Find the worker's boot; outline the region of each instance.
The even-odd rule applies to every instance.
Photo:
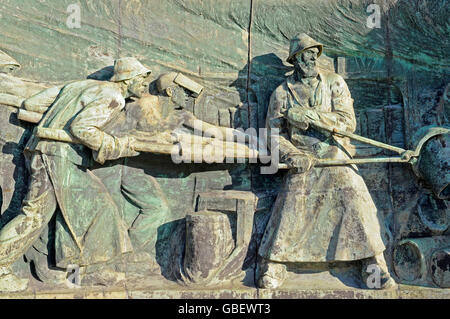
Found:
[[[126,279],[125,272],[117,271],[114,266],[110,265],[103,264],[101,265],[96,265],[85,267],[80,268],[81,278],[81,286],[112,286]]]
[[[3,292],[15,292],[22,291],[27,289],[29,280],[27,279],[20,278],[13,274],[9,267],[4,267],[0,266],[0,293]]]
[[[397,287],[395,280],[391,277],[384,257],[383,253],[379,254],[379,255],[362,260],[362,266],[361,273],[363,282],[368,288],[375,289],[391,289]]]
[[[38,251],[32,247],[25,255],[28,261],[34,265],[34,272],[38,279],[44,283],[48,284],[57,285],[66,283],[68,274],[66,270],[61,268],[50,266],[47,255]]]
[[[258,280],[257,284],[259,288],[268,289],[275,289],[281,286],[286,279],[287,275],[286,265],[280,263],[276,263],[265,260],[263,260],[258,263],[257,270],[257,276]]]

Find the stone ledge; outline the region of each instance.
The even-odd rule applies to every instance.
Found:
[[[128,289],[128,287],[63,289],[43,291],[28,290],[20,293],[0,293],[0,299],[450,299],[450,289],[443,289],[419,287],[403,285],[399,285],[398,288],[389,290],[349,289],[287,289],[271,290],[267,289],[245,288],[231,289],[233,288],[203,289],[196,289],[180,287],[176,289],[172,287],[166,290],[151,288]]]

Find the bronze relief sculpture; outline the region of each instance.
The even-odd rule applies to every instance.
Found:
[[[291,39],[287,61],[295,71],[286,77],[286,65],[267,63],[265,55],[251,66],[263,75],[255,82],[249,64],[237,73],[193,71],[154,59],[159,75],[150,83],[150,70],[133,57],[115,59],[112,77],[41,85],[14,78],[10,73],[20,66],[18,62],[0,51],[0,104],[17,111],[20,122],[1,125],[25,125],[29,131],[24,152],[30,176],[28,189],[19,214],[0,227],[0,293],[27,290],[28,280],[14,270],[14,265],[24,257],[40,281],[54,285],[67,283],[69,269],[79,268],[81,286],[116,286],[134,276],[162,288],[174,283],[201,289],[243,285],[260,291],[282,291],[289,278],[302,277],[291,269],[306,264],[319,271],[324,265],[345,264],[356,269],[360,288],[397,289],[404,277],[420,284],[428,284],[424,278],[431,275],[435,286],[448,287],[448,271],[441,266],[448,256],[448,201],[450,194],[448,166],[449,129],[444,116],[438,126],[424,127],[407,147],[389,139],[383,143],[367,138],[370,119],[355,104],[363,95],[354,88],[354,79],[345,77],[345,65],[329,65],[326,70],[318,64],[333,60],[323,55],[324,45],[302,32]],[[411,165],[413,175],[405,176],[427,191],[416,198],[402,194],[395,203],[405,199],[408,210],[417,210],[417,215],[399,222],[401,229],[389,229],[391,238],[386,242],[386,210],[371,184],[375,178],[356,164],[395,163],[399,166],[388,166],[392,176],[403,162]],[[388,157],[360,157],[357,142],[384,148]],[[259,169],[269,148],[277,174],[265,175]],[[245,93],[230,91],[229,77],[246,78]],[[263,128],[265,124],[269,145],[256,148],[253,142],[264,139],[248,132]],[[408,239],[394,236],[405,229],[422,237],[431,233],[430,238]],[[380,285],[368,287],[369,271],[375,269]],[[448,85],[440,107],[447,111]],[[282,73],[281,82],[271,76],[272,68]],[[262,85],[273,80],[275,91]],[[388,196],[395,194],[395,186],[389,185]],[[416,228],[418,219],[425,225],[419,232]],[[382,132],[393,136],[403,129]],[[392,216],[401,210],[392,205]],[[215,162],[204,156],[213,153]],[[216,63],[233,65],[225,59]],[[387,167],[378,166],[380,173]]]

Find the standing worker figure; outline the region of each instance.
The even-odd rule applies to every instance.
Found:
[[[82,268],[91,265],[105,263],[122,254],[132,251],[132,246],[125,226],[118,209],[102,182],[89,169],[92,163],[92,159],[101,164],[108,160],[139,155],[133,148],[133,138],[126,136],[120,138],[107,134],[102,129],[125,107],[125,99],[132,96],[140,96],[145,88],[145,80],[151,71],[134,58],[123,58],[115,61],[114,75],[109,82],[89,80],[75,82],[65,85],[62,89],[52,88],[37,94],[24,102],[25,110],[38,111],[48,108],[38,127],[63,130],[75,137],[82,144],[75,144],[42,139],[33,134],[25,149],[30,173],[30,182],[28,192],[22,206],[21,214],[12,220],[0,230],[0,291],[18,291],[26,289],[29,280],[19,278],[12,273],[10,267],[37,239],[56,211],[55,248],[56,267],[66,269],[70,265],[77,265]],[[114,278],[114,272],[106,275]]]
[[[347,159],[351,157],[352,149],[348,139],[337,137],[323,130],[314,127],[314,124],[331,127],[346,131],[353,132],[356,126],[353,103],[348,87],[342,77],[335,73],[319,71],[315,63],[322,52],[323,46],[305,34],[299,34],[291,40],[288,62],[294,65],[295,72],[273,92],[271,97],[266,122],[267,129],[278,129],[280,158],[291,167],[274,205],[272,214],[265,231],[259,251],[261,259],[258,265],[258,285],[262,288],[278,288],[287,277],[286,263],[310,262],[361,261],[363,282],[367,280],[367,270],[369,265],[377,265],[380,272],[380,286],[375,288],[385,288],[395,286],[395,281],[390,277],[383,254],[385,247],[381,237],[381,229],[377,214],[377,209],[362,178],[354,167],[350,166],[319,167],[313,168],[314,158]]]

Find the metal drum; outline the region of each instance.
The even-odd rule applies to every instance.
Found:
[[[413,166],[413,169],[417,176],[425,182],[425,186],[431,189],[437,198],[446,200],[450,199],[450,130],[443,128],[432,128],[427,130],[428,133],[420,140],[420,154],[417,161]]]
[[[396,274],[402,282],[415,285],[425,285],[429,286],[438,285],[443,287],[448,285],[448,281],[450,267],[448,263],[449,259],[447,253],[450,246],[450,236],[436,236],[436,237],[409,239],[402,240],[396,246],[393,252],[393,261],[394,269]]]
[[[450,246],[446,248],[435,252],[431,257],[431,273],[434,283],[438,286],[442,288],[450,288]]]

